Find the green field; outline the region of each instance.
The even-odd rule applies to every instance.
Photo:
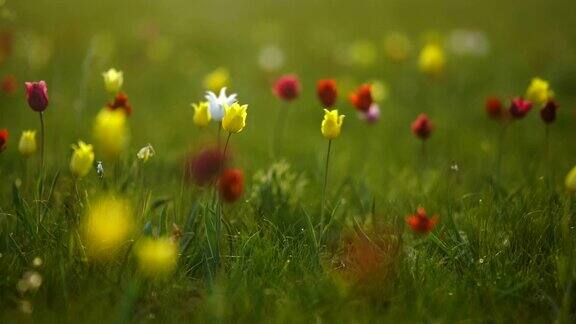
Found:
[[[0,150],[0,323],[105,322],[281,322],[356,323],[405,322],[576,323],[576,202],[564,179],[576,163],[576,2],[564,0],[493,1],[423,0],[166,0],[162,1],[0,0],[0,128],[10,131],[5,150]],[[191,104],[204,100],[206,75],[219,68],[229,71],[228,88],[247,109],[246,128],[230,137],[226,166],[243,170],[243,195],[234,204],[222,201],[215,186],[198,186],[186,176],[187,161],[205,147],[223,146],[228,134],[214,121],[202,129],[194,124]],[[95,117],[115,97],[105,90],[102,73],[111,68],[121,69],[133,113],[126,118],[129,141],[117,157],[107,157],[94,129]],[[538,104],[521,120],[495,121],[486,116],[485,101],[488,96],[499,96],[507,109],[512,98],[524,95],[534,76],[548,81],[560,106],[556,121],[548,126],[541,119]],[[91,253],[86,222],[103,197],[111,197],[129,206],[133,229],[102,257]],[[27,104],[24,81],[46,80],[50,105],[43,113],[46,125],[44,172],[40,172],[40,145],[28,159],[19,154],[19,138],[23,130],[36,130],[40,140],[39,116]],[[318,79],[335,79],[338,85],[337,111],[346,115],[340,136],[331,141],[326,191],[323,195],[328,142],[319,129],[325,113],[315,91]],[[141,262],[142,241],[168,237],[177,250],[176,265],[162,275],[148,274],[157,264]],[[366,124],[349,100],[349,94],[362,84],[376,82],[385,91],[375,98],[382,112],[376,124]],[[70,169],[71,146],[81,140],[94,145],[95,158],[87,176],[77,178]],[[419,67],[419,52],[429,43],[439,44],[445,53],[445,67],[438,76],[426,75]],[[271,91],[276,78],[293,73],[301,80],[301,94],[293,101],[283,102]],[[405,220],[422,206],[439,220],[430,233],[415,234]],[[427,113],[435,128],[425,143],[411,132],[411,124],[420,113]],[[404,60],[391,59],[390,35],[400,35],[409,44]],[[149,142],[157,153],[145,163],[136,154]],[[5,89],[7,75],[15,77],[15,90]],[[104,163],[103,179],[96,172],[97,160]],[[105,222],[108,235],[119,223]],[[111,208],[102,208],[101,214],[113,213]]]

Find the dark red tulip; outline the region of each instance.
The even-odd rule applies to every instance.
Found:
[[[224,156],[223,151],[217,148],[207,148],[196,154],[189,156],[185,164],[185,170],[186,178],[200,186],[205,186],[211,184],[218,176],[223,165],[225,165],[227,160]]]
[[[219,189],[220,195],[225,202],[232,203],[238,200],[241,196],[243,192],[244,184],[244,179],[243,172],[239,169],[226,169],[221,175],[219,181]]]
[[[371,85],[365,84],[359,87],[356,91],[349,95],[349,99],[353,106],[358,110],[365,113],[368,111],[373,102],[371,91]]]
[[[18,88],[18,85],[16,77],[12,74],[8,74],[6,75],[5,75],[1,82],[1,91],[6,94],[11,95],[15,94]]]
[[[549,124],[555,121],[556,117],[556,112],[559,107],[559,106],[553,99],[549,99],[546,103],[544,107],[540,110],[540,115],[542,120],[547,124]]]
[[[410,215],[405,219],[407,223],[415,233],[424,234],[428,233],[433,230],[437,223],[437,216],[432,216],[434,217],[429,218],[424,208],[419,207],[416,214]]]
[[[532,104],[531,102],[520,97],[517,97],[512,100],[509,110],[511,116],[516,119],[521,119],[525,117],[528,112],[532,109]]]
[[[296,75],[286,75],[279,78],[274,85],[273,89],[273,93],[279,98],[284,100],[289,101],[293,100],[297,98],[300,92],[301,88],[299,80]]]
[[[323,80],[319,80],[317,84],[317,93],[320,100],[324,108],[331,108],[335,105],[337,97],[337,92],[336,81],[332,79],[325,79]]]
[[[119,92],[116,96],[114,100],[114,102],[110,103],[107,105],[110,110],[114,110],[119,109],[123,110],[126,114],[128,116],[132,115],[132,107],[128,101],[128,99],[127,95],[121,92]]]
[[[1,152],[6,148],[9,135],[9,133],[7,129],[4,129],[0,130],[0,152]]]
[[[49,103],[47,86],[45,81],[41,81],[37,82],[25,82],[26,92],[26,96],[29,106],[34,110],[38,112],[43,112],[47,108]]]
[[[486,99],[485,106],[486,112],[490,118],[498,120],[504,118],[505,114],[504,106],[501,100],[497,97],[489,97]]]
[[[433,130],[433,125],[426,114],[423,113],[418,116],[415,121],[411,124],[412,131],[416,136],[423,140],[425,140],[429,138]]]

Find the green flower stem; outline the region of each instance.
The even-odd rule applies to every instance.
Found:
[[[328,177],[328,173],[330,157],[331,147],[332,140],[328,140],[328,147],[327,151],[325,168],[324,173],[324,180],[321,197],[322,201],[321,208],[321,225],[323,228],[324,224],[326,196],[326,192]]]

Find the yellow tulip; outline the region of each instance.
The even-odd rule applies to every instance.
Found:
[[[73,152],[72,157],[70,163],[70,169],[74,176],[81,178],[87,175],[91,170],[94,158],[93,146],[85,143],[83,141],[79,141],[78,144],[72,145]]]
[[[117,70],[113,68],[112,68],[102,74],[103,76],[105,87],[107,91],[113,94],[115,94],[119,92],[123,84],[123,72]]]
[[[565,181],[565,185],[567,189],[568,190],[572,192],[576,192],[576,165],[574,168],[570,170],[570,171],[567,175]]]
[[[36,131],[32,130],[27,130],[29,131],[23,131],[23,132],[20,139],[18,148],[20,153],[25,157],[28,157],[32,155],[36,152],[37,148],[36,139]]]
[[[146,238],[139,242],[136,248],[136,255],[140,272],[147,277],[158,278],[168,275],[173,272],[177,264],[178,252],[177,244],[167,237],[159,238],[158,239]]]
[[[321,125],[321,129],[322,135],[326,138],[330,140],[337,138],[341,132],[341,128],[345,115],[338,115],[338,110],[330,110],[324,109],[325,114]]]
[[[238,103],[234,103],[230,106],[226,105],[224,107],[225,111],[224,116],[222,120],[222,125],[223,129],[231,133],[239,133],[244,129],[246,124],[247,110],[248,105],[239,105]]]
[[[118,157],[121,152],[125,149],[128,141],[128,137],[126,123],[126,114],[121,110],[110,110],[104,107],[96,117],[94,127],[94,135],[98,149],[100,149],[105,156],[111,159]]]
[[[553,97],[553,93],[550,87],[548,82],[540,78],[533,78],[526,92],[526,99],[530,101],[537,106],[543,106],[549,99]]]
[[[437,76],[443,73],[445,65],[445,57],[444,50],[439,45],[433,44],[427,44],[422,50],[419,57],[419,66],[420,70],[426,74],[433,76]]]
[[[208,102],[204,101],[205,102],[200,102],[197,104],[193,103],[192,105],[194,109],[194,115],[193,120],[194,124],[200,127],[204,127],[208,125],[211,119],[211,116]]]
[[[102,260],[111,258],[118,249],[128,240],[133,228],[132,210],[129,204],[126,200],[110,196],[106,196],[92,204],[84,222],[84,230],[87,252],[93,258]]]
[[[204,79],[203,84],[206,89],[214,92],[218,92],[221,88],[229,86],[229,73],[227,69],[221,67],[216,69],[212,72],[206,75]]]

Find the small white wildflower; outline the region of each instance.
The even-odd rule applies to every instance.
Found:
[[[150,159],[149,158],[153,157],[156,153],[152,145],[150,143],[148,144],[142,148],[141,148],[137,154],[138,159],[143,160],[141,161],[146,162]]]
[[[96,168],[97,174],[98,174],[100,179],[102,179],[104,176],[104,169],[102,161],[97,161],[97,165]]]

